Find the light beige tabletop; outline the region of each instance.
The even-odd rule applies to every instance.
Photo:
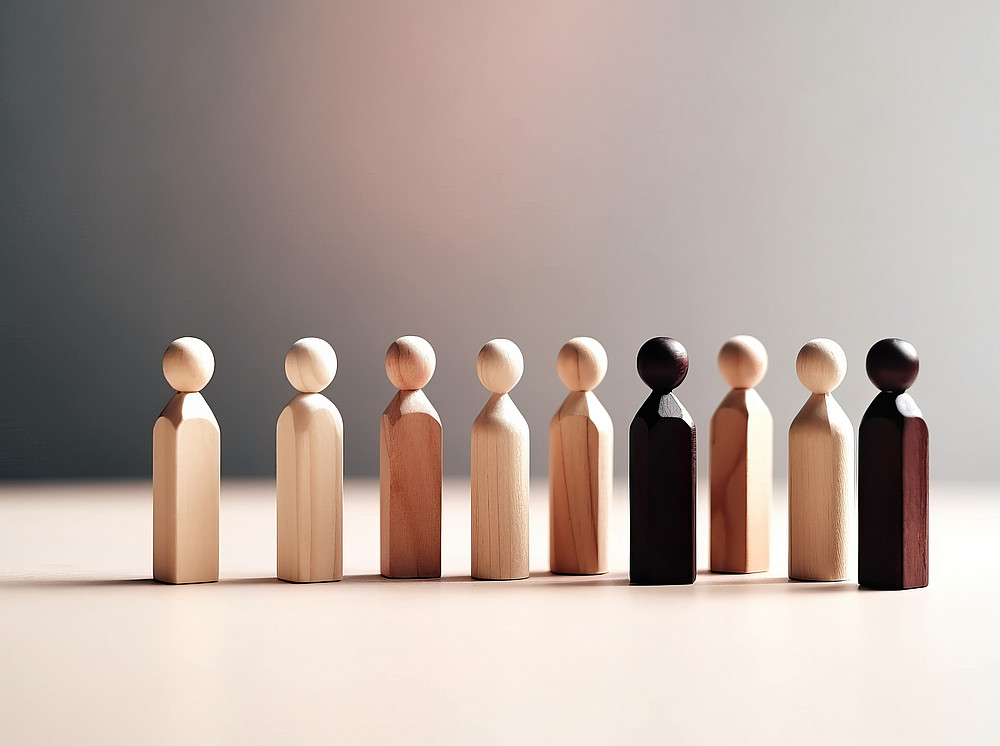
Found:
[[[442,581],[387,581],[379,577],[378,480],[349,481],[345,509],[345,580],[336,584],[294,585],[276,581],[273,483],[225,481],[222,488],[221,583],[193,586],[155,585],[151,576],[151,500],[148,482],[0,485],[0,743],[7,744],[589,743],[597,744],[722,742],[736,744],[997,743],[1000,658],[997,576],[1000,505],[994,486],[932,486],[931,586],[903,593],[862,591],[853,583],[790,583],[785,578],[786,513],[779,485],[775,507],[771,574],[723,577],[702,571],[693,587],[630,587],[627,583],[627,512],[625,484],[617,484],[612,573],[591,579],[548,575],[546,486],[534,482],[531,522],[532,577],[525,581],[471,581],[468,482],[448,482],[445,496]],[[699,566],[707,566],[706,489],[699,514]]]

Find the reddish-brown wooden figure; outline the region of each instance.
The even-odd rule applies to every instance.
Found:
[[[692,417],[672,392],[686,377],[689,365],[687,352],[680,342],[668,337],[656,337],[645,342],[638,352],[637,366],[640,377],[653,390],[632,420],[629,433],[630,582],[637,585],[690,584],[696,579],[695,529],[696,481],[696,434]]]
[[[399,391],[382,414],[380,430],[381,573],[388,578],[435,578],[441,576],[442,440],[442,425],[439,415],[422,389],[430,380],[436,367],[436,356],[430,344],[420,336],[405,336],[396,340],[386,352],[385,365],[388,378]]]
[[[858,507],[859,515],[859,585],[873,589],[898,590],[928,586],[928,501],[929,483],[927,426],[913,398],[905,392],[915,382],[919,369],[919,361],[914,346],[900,338],[879,340],[869,351],[866,362],[867,375],[880,391],[863,416],[859,431]]]
[[[770,525],[773,464],[773,419],[766,405],[754,387],[763,379],[768,367],[768,356],[763,344],[753,336],[739,335],[726,341],[718,356],[719,371],[731,388],[712,417],[710,431],[710,564],[713,572],[742,573],[763,572],[769,570]]]

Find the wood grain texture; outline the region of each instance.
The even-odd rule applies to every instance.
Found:
[[[276,432],[277,480],[277,578],[291,582],[320,582],[341,580],[343,576],[343,421],[338,409],[322,393],[298,393],[279,415]]]
[[[599,574],[608,572],[608,549],[613,478],[613,425],[609,414],[591,391],[576,391],[568,395],[550,422],[549,440],[550,569],[554,574]]]
[[[422,390],[400,390],[382,414],[380,428],[381,574],[391,578],[434,578],[441,576],[442,436],[442,425],[438,414]]]
[[[853,427],[847,415],[831,395],[814,393],[793,420],[789,432],[789,558],[788,573],[790,578],[798,580],[833,581],[846,579],[848,574],[848,557],[853,484]]]
[[[710,544],[711,570],[717,572],[746,573],[764,572],[769,569],[770,528],[773,481],[773,420],[769,410],[754,388],[731,390],[714,414],[710,426],[710,494],[711,508]]]
[[[910,395],[905,393],[881,392],[864,413],[859,429],[859,462],[858,499],[859,521],[859,585],[873,589],[896,590],[925,587],[929,582],[928,538],[929,512],[928,429],[917,406]]]
[[[529,574],[528,554],[529,476],[529,432],[527,422],[507,394],[495,393],[473,423],[471,442],[472,512],[472,577],[480,579],[504,580],[526,578]]]
[[[301,338],[294,343],[286,355],[284,366],[287,379],[296,390],[305,393],[319,393],[329,386],[335,376],[337,368],[337,357],[331,345],[323,339],[313,337]]]
[[[160,582],[180,584],[218,581],[219,574],[220,430],[213,413],[201,393],[187,392],[174,395],[156,421],[153,430],[153,577]]]

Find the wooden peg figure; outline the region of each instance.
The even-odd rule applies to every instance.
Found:
[[[527,578],[529,574],[528,537],[529,503],[529,432],[527,423],[508,394],[523,374],[523,357],[518,347],[511,340],[495,339],[485,345],[478,355],[477,370],[480,381],[493,395],[477,417],[472,428],[471,446],[472,548],[472,577],[479,579],[503,580]]]
[[[343,421],[338,409],[321,393],[332,381],[337,371],[337,360],[334,350],[326,341],[316,338],[302,338],[291,347],[285,358],[285,374],[292,386],[300,392],[290,400],[279,416],[276,429],[277,541],[277,577],[288,582],[321,582],[342,580],[343,440]]]
[[[433,348],[426,340],[416,336],[405,336],[396,340],[387,351],[385,365],[388,378],[399,390],[381,417],[380,444],[381,574],[389,578],[435,578],[441,576],[442,440],[442,425],[437,412],[422,390],[434,373],[436,360]]]
[[[846,356],[838,343],[828,339],[814,339],[801,348],[796,361],[798,379],[812,394],[793,421],[789,431],[789,578],[797,580],[835,581],[847,578],[850,516],[853,482],[853,429],[850,420],[831,393],[843,380],[847,366]]]
[[[692,584],[696,577],[696,430],[691,416],[672,392],[686,377],[689,365],[687,352],[680,342],[668,337],[656,337],[644,343],[637,354],[638,375],[653,390],[631,422],[629,437],[629,482],[631,543],[629,582],[641,585]]]
[[[915,382],[919,369],[919,360],[912,344],[900,339],[883,339],[869,350],[866,362],[868,376],[880,391],[863,416],[859,430],[859,466],[858,491],[859,529],[859,584],[872,589],[897,590],[925,587],[929,583],[928,542],[929,512],[928,428],[915,402],[906,391]]]
[[[573,574],[599,574],[608,572],[608,543],[613,481],[613,425],[610,416],[592,391],[604,378],[607,368],[607,352],[597,340],[587,337],[577,337],[564,344],[557,357],[557,371],[560,379],[571,392],[551,420],[549,435],[550,565],[552,573]]]
[[[711,570],[715,572],[740,573],[766,572],[769,568],[770,522],[773,469],[773,421],[770,411],[754,388],[766,374],[768,363],[767,353],[762,343],[753,336],[741,335],[729,339],[720,350],[717,364],[721,375],[732,388],[717,409],[711,421],[710,440],[711,529],[710,536]]]
[[[158,581],[177,584],[212,582],[219,580],[220,430],[215,417],[200,391],[209,381],[214,373],[215,361],[211,350],[205,342],[192,336],[173,340],[163,355],[162,369],[166,380],[177,391],[156,420],[153,430],[153,577]]]

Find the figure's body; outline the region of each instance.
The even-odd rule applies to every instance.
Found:
[[[639,350],[637,364],[640,377],[653,390],[632,421],[629,437],[630,554],[630,583],[648,585],[693,583],[696,577],[696,432],[692,418],[672,392],[684,379],[688,370],[688,356],[682,344],[668,337],[658,337],[647,341]]]
[[[710,542],[711,570],[717,572],[742,573],[763,572],[769,570],[770,523],[773,463],[773,420],[767,407],[754,388],[765,375],[767,368],[767,352],[755,337],[739,336],[727,341],[720,351],[718,364],[720,372],[732,388],[713,415],[710,434],[711,524]]]
[[[833,340],[817,339],[806,344],[799,352],[796,368],[799,379],[812,394],[793,421],[789,431],[789,578],[797,580],[834,581],[846,579],[848,573],[848,555],[853,482],[853,430],[851,422],[831,393],[844,378],[847,362],[843,350]]]
[[[186,337],[171,342],[163,356],[163,372],[168,381],[177,391],[155,422],[153,434],[153,578],[161,582],[179,584],[218,581],[219,574],[220,430],[213,413],[200,392],[214,374],[214,358],[208,345],[196,338]]]
[[[422,390],[434,373],[435,354],[429,343],[420,337],[406,336],[395,341],[386,354],[386,371],[390,380],[399,390],[382,415],[380,427],[381,574],[390,578],[435,578],[441,575],[442,428],[438,414]]]
[[[549,443],[550,567],[553,573],[576,574],[600,574],[608,571],[608,544],[613,482],[613,426],[610,416],[592,391],[603,379],[607,369],[607,356],[603,347],[594,338],[573,338],[561,348],[557,361],[557,369],[561,380],[571,391],[551,421]]]
[[[493,395],[473,423],[471,444],[472,520],[472,577],[480,579],[506,580],[527,578],[529,574],[528,539],[529,499],[529,433],[527,423],[507,393],[519,380],[523,372],[523,358],[515,343],[500,338],[490,342],[480,351],[476,370],[482,383]]]
[[[328,343],[318,338],[304,338],[295,343],[286,355],[285,368],[287,379],[299,392],[282,411],[278,419],[276,432],[277,542],[277,578],[291,582],[320,582],[342,580],[343,422],[337,407],[321,393],[333,380],[337,365],[335,353]]]
[[[919,368],[919,360],[913,346],[901,339],[885,339],[875,344],[869,352],[866,363],[868,376],[880,391],[863,416],[859,429],[858,505],[859,517],[859,585],[873,589],[896,590],[924,587],[929,583],[928,543],[929,511],[928,429],[919,409],[907,390],[915,381]]]

